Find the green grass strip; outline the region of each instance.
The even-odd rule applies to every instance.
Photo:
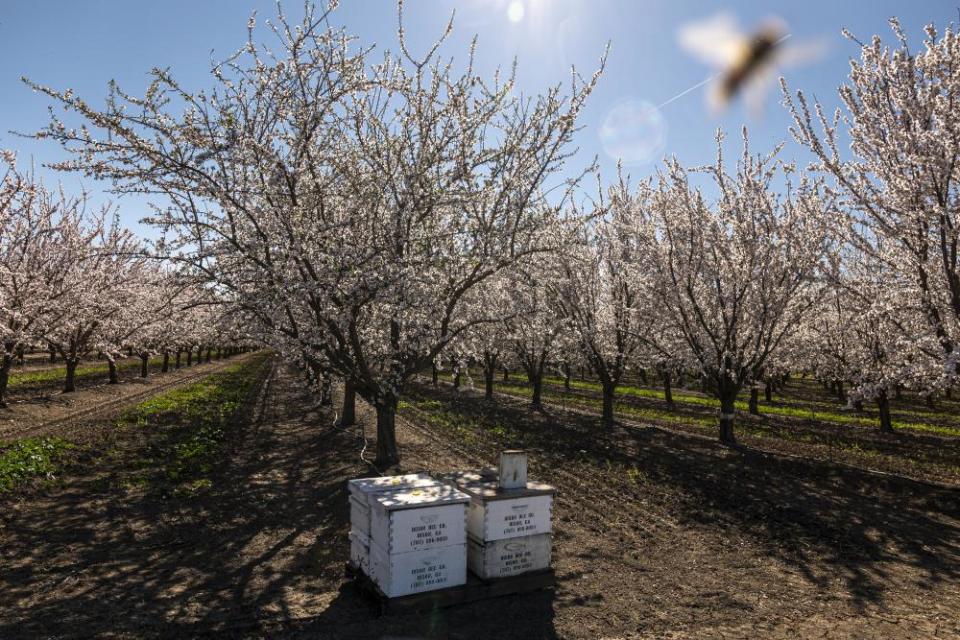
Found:
[[[60,438],[52,437],[23,438],[10,444],[0,446],[0,494],[5,493],[36,479],[53,479],[60,471],[68,451],[77,448],[74,444]]]
[[[776,416],[819,422],[866,427],[877,427],[877,417],[856,415],[835,411],[825,411],[797,406],[784,406],[760,401],[761,413]],[[893,424],[894,428],[952,436],[960,436],[960,426],[941,425],[925,421],[908,421],[895,419]],[[719,400],[705,396],[681,391],[673,391],[674,403],[712,409],[719,409]],[[617,395],[664,402],[662,390],[630,385],[624,385],[617,388]],[[600,384],[592,381],[570,380],[570,388],[601,394],[602,389]],[[916,411],[895,412],[894,416],[898,413],[930,418],[942,416],[953,422],[955,416],[931,412],[926,414]],[[521,389],[528,389],[525,385],[498,382],[497,386],[502,389],[510,388],[510,393],[515,393]],[[563,378],[545,375],[544,381],[554,385],[563,385]],[[734,404],[738,410],[748,411],[750,405],[745,401],[738,401]],[[620,409],[630,413],[632,407],[620,405]],[[521,374],[513,374],[517,379],[526,381],[526,377]],[[661,412],[669,422],[671,413]]]
[[[21,386],[43,384],[65,379],[66,373],[66,366],[60,366],[38,371],[27,371],[11,373],[8,384],[9,389]],[[78,380],[106,374],[109,368],[107,362],[97,362],[84,365],[79,365],[75,371],[75,378]],[[118,373],[134,369],[138,370],[141,365],[140,361],[124,360],[118,363]],[[156,366],[162,362],[162,358],[154,358],[150,360],[150,366]]]
[[[142,467],[157,469],[164,480],[177,484],[185,484],[190,490],[210,487],[210,481],[202,477],[213,471],[216,458],[227,438],[228,421],[242,406],[260,379],[265,355],[239,363],[189,386],[173,390],[146,400],[124,414],[120,420],[120,426],[148,427],[164,424],[173,426],[162,430],[150,445],[147,457],[139,462]]]

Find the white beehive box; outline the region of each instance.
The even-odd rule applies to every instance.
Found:
[[[438,485],[378,494],[371,497],[370,547],[377,547],[387,555],[392,555],[443,547],[466,544],[466,507],[470,500],[469,496],[448,485]]]
[[[515,538],[508,538],[484,543],[472,537],[468,537],[468,567],[471,572],[484,579],[495,579],[548,569],[551,563],[552,537],[551,533]]]
[[[350,546],[350,563],[354,568],[359,569],[368,574],[369,572],[369,559],[370,553],[369,542],[369,538],[353,531],[349,532]]]
[[[348,481],[349,498],[351,513],[351,530],[370,538],[370,508],[372,497],[382,493],[405,489],[429,487],[439,485],[438,481],[426,474],[408,474],[397,476],[388,476],[356,479]]]
[[[460,544],[427,550],[393,554],[388,554],[375,545],[371,545],[369,576],[387,597],[397,597],[461,585],[466,583],[467,560],[466,544]]]
[[[500,453],[500,458],[497,478],[500,489],[511,489],[526,488],[528,467],[527,454],[521,450],[507,450]]]
[[[495,482],[467,482],[458,487],[470,496],[471,500],[467,515],[467,530],[469,535],[480,541],[487,542],[511,538],[552,533],[552,504],[555,491],[551,486],[534,482],[528,483],[526,488],[518,489],[500,489]]]

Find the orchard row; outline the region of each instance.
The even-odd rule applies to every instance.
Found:
[[[110,209],[89,211],[84,200],[45,187],[30,174],[18,171],[13,154],[5,153],[0,178],[0,348],[0,404],[4,404],[11,367],[27,350],[49,350],[52,359],[62,358],[66,368],[64,391],[73,392],[78,364],[96,355],[106,359],[112,384],[117,382],[117,360],[125,353],[139,356],[144,377],[149,357],[162,354],[168,363],[171,353],[178,364],[182,353],[199,358],[206,349],[238,346],[242,336],[212,289],[190,283],[167,262],[154,259],[136,237],[121,227]]]
[[[931,27],[920,51],[913,54],[895,21],[893,47],[876,38],[864,44],[840,95],[843,106],[834,117],[783,85],[785,102],[796,123],[790,133],[814,160],[805,170],[772,154],[752,154],[744,130],[742,152],[729,161],[719,135],[716,164],[695,169],[669,159],[654,176],[633,185],[622,175],[604,187],[595,166],[573,169],[578,116],[604,71],[605,56],[595,72],[529,97],[519,93],[510,72],[485,77],[474,69],[472,49],[465,59],[446,59],[444,38],[422,56],[406,47],[401,9],[398,51],[376,53],[335,25],[335,8],[310,8],[298,25],[279,15],[268,46],[257,43],[253,19],[245,47],[212,69],[215,90],[191,92],[159,68],[142,98],[113,87],[103,109],[71,93],[27,82],[63,107],[76,124],[56,117],[36,135],[60,142],[73,156],[56,167],[111,181],[118,192],[150,193],[164,200],[150,219],[165,235],[151,250],[191,286],[189,296],[214,295],[251,340],[273,347],[301,365],[324,394],[335,377],[346,383],[347,412],[356,392],[377,408],[379,464],[399,460],[393,423],[399,396],[413,377],[433,367],[481,361],[488,374],[505,361],[526,369],[536,400],[547,367],[588,364],[603,384],[605,422],[612,425],[615,388],[632,369],[701,375],[720,402],[719,437],[734,442],[734,400],[742,389],[765,384],[800,369],[847,388],[851,403],[877,402],[883,429],[890,429],[888,394],[900,386],[929,395],[948,390],[955,382],[960,321],[960,271],[957,264],[960,151],[960,47],[951,28],[940,35]],[[114,298],[141,263],[107,257],[73,288],[110,292],[108,305],[131,308]],[[96,236],[97,256],[127,255],[129,237],[98,220],[85,234]],[[229,331],[198,306],[183,332],[174,320],[176,339],[211,340],[203,331]],[[146,269],[143,282],[167,282],[166,272]],[[83,325],[70,320],[64,334],[83,336]],[[149,333],[136,344],[154,345],[169,340]],[[64,317],[86,308],[69,299]],[[135,338],[119,334],[103,343],[118,344]]]

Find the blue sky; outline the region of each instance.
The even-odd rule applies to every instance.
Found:
[[[722,126],[735,143],[741,124],[750,126],[752,148],[761,152],[788,138],[789,117],[780,105],[776,86],[768,93],[764,110],[759,115],[737,103],[718,115],[706,109],[703,89],[689,93],[659,110],[659,127],[643,127],[637,136],[603,138],[604,124],[622,122],[646,104],[659,105],[715,72],[679,45],[677,33],[681,26],[710,18],[720,11],[730,12],[747,32],[768,16],[777,16],[787,23],[791,44],[822,43],[826,50],[818,59],[781,71],[791,85],[815,95],[832,108],[837,102],[836,89],[846,77],[850,58],[859,54],[856,45],[840,37],[844,26],[863,40],[876,33],[891,42],[887,19],[896,14],[919,49],[923,25],[932,22],[941,27],[958,18],[955,0],[922,2],[812,0],[761,4],[738,0],[724,4],[670,0],[407,0],[405,25],[412,48],[423,50],[441,31],[452,9],[457,7],[456,27],[444,53],[462,60],[472,35],[479,35],[479,68],[487,73],[518,58],[520,90],[530,94],[567,79],[571,63],[590,74],[608,40],[612,44],[607,71],[583,115],[576,162],[586,164],[596,154],[607,177],[612,179],[615,161],[605,150],[648,151],[676,155],[686,164],[704,164],[714,159],[714,130]],[[70,88],[93,104],[101,104],[110,78],[134,94],[143,91],[150,67],[169,67],[185,87],[199,89],[211,86],[208,61],[228,55],[243,43],[248,16],[255,8],[260,21],[275,14],[275,3],[256,0],[167,0],[159,3],[109,0],[6,1],[0,11],[0,147],[16,150],[22,163],[60,160],[64,154],[54,142],[19,138],[8,131],[33,132],[46,122],[48,101],[19,82],[22,75],[56,88]],[[343,0],[334,18],[367,43],[377,43],[379,48],[396,49],[396,6],[393,0]],[[70,191],[86,187],[95,203],[108,199],[99,184],[39,169],[48,181],[61,181]],[[136,223],[146,212],[144,202],[128,198],[118,201],[124,221],[144,234],[151,233]],[[633,176],[648,175],[655,167],[641,158],[628,168]],[[807,161],[808,154],[789,144],[784,157]],[[300,1],[283,3],[286,11],[296,16],[303,7]]]

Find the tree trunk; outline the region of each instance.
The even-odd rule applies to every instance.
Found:
[[[175,356],[175,361],[174,368],[178,370],[181,366],[181,350],[177,349]]]
[[[333,406],[332,393],[332,380],[330,374],[324,371],[325,372],[320,373],[319,379],[320,393],[321,396],[320,401],[321,406]]]
[[[342,414],[340,422],[340,426],[351,426],[356,424],[356,410],[355,406],[356,396],[356,390],[355,386],[351,380],[347,379],[344,383],[343,392],[343,399]]]
[[[853,402],[854,409],[857,411],[863,411],[863,401],[859,399]]]
[[[161,369],[161,373],[168,373],[169,369],[170,356],[169,351],[164,351],[162,365]]]
[[[209,363],[212,361],[213,350],[212,347],[208,347],[206,354],[206,362]]]
[[[542,394],[542,372],[537,372],[533,375],[530,375],[530,383],[532,387],[532,395],[531,404],[532,408],[539,410],[542,409],[542,402],[541,398]]]
[[[768,403],[772,402],[773,388],[773,383],[770,379],[765,382],[764,392],[765,396],[765,401]]]
[[[563,367],[564,377],[564,386],[565,390],[569,392],[571,389],[571,368],[568,363],[564,363]]]
[[[759,389],[755,384],[752,385],[750,390],[749,407],[749,413],[752,415],[760,415],[759,408]]]
[[[113,357],[108,357],[109,384],[119,384],[118,373],[118,369],[116,361]]]
[[[672,395],[671,374],[669,370],[664,370],[662,375],[664,390],[664,398],[669,408],[674,408],[674,401]]]
[[[605,429],[612,429],[614,425],[614,397],[617,384],[609,380],[604,380],[602,383],[602,423]]]
[[[380,469],[384,469],[398,463],[400,459],[397,445],[395,424],[397,401],[395,396],[389,395],[385,397],[380,397],[375,403],[377,419],[377,441],[375,465]]]
[[[223,357],[223,349],[219,346],[216,351],[216,359],[220,361]]]
[[[0,364],[0,408],[6,408],[7,406],[6,397],[9,379],[9,375],[13,362],[13,357],[8,354],[3,356],[2,361]]]
[[[719,438],[721,442],[728,445],[732,445],[736,444],[734,432],[735,408],[735,401],[739,390],[729,379],[720,384],[717,389],[721,407],[721,412],[719,424]]]
[[[186,366],[191,368],[192,364],[193,354],[191,348],[187,348],[186,351]]]
[[[928,408],[935,408],[935,405],[934,396],[932,393],[926,396],[926,404]]]
[[[49,361],[51,364],[56,362],[56,348],[51,345],[49,348]]]
[[[895,385],[895,399],[898,401],[902,400],[902,389],[901,385]]]
[[[646,386],[648,384],[648,380],[647,373],[645,368],[640,368],[638,372],[642,384]]]
[[[140,357],[141,362],[140,371],[140,378],[147,378],[148,374],[149,354],[141,354]]]
[[[484,371],[485,393],[485,398],[488,400],[492,400],[494,391],[494,376],[495,372],[493,367],[485,367]]]
[[[508,383],[509,379],[510,372],[508,368],[504,367],[503,370],[503,381]]]
[[[432,366],[431,374],[432,382],[433,387],[438,385],[439,372],[435,362]]]
[[[880,392],[879,396],[877,398],[877,403],[879,412],[880,426],[880,431],[886,433],[893,433],[893,429],[891,416],[889,399],[885,390]]]
[[[459,391],[461,384],[461,373],[458,368],[453,379],[453,386],[455,390]]]
[[[66,358],[66,373],[64,389],[64,393],[74,392],[76,390],[75,383],[75,374],[77,366],[80,361],[76,358],[71,356]]]
[[[843,382],[842,380],[837,382],[837,395],[839,402],[844,403],[846,402],[846,395]]]

